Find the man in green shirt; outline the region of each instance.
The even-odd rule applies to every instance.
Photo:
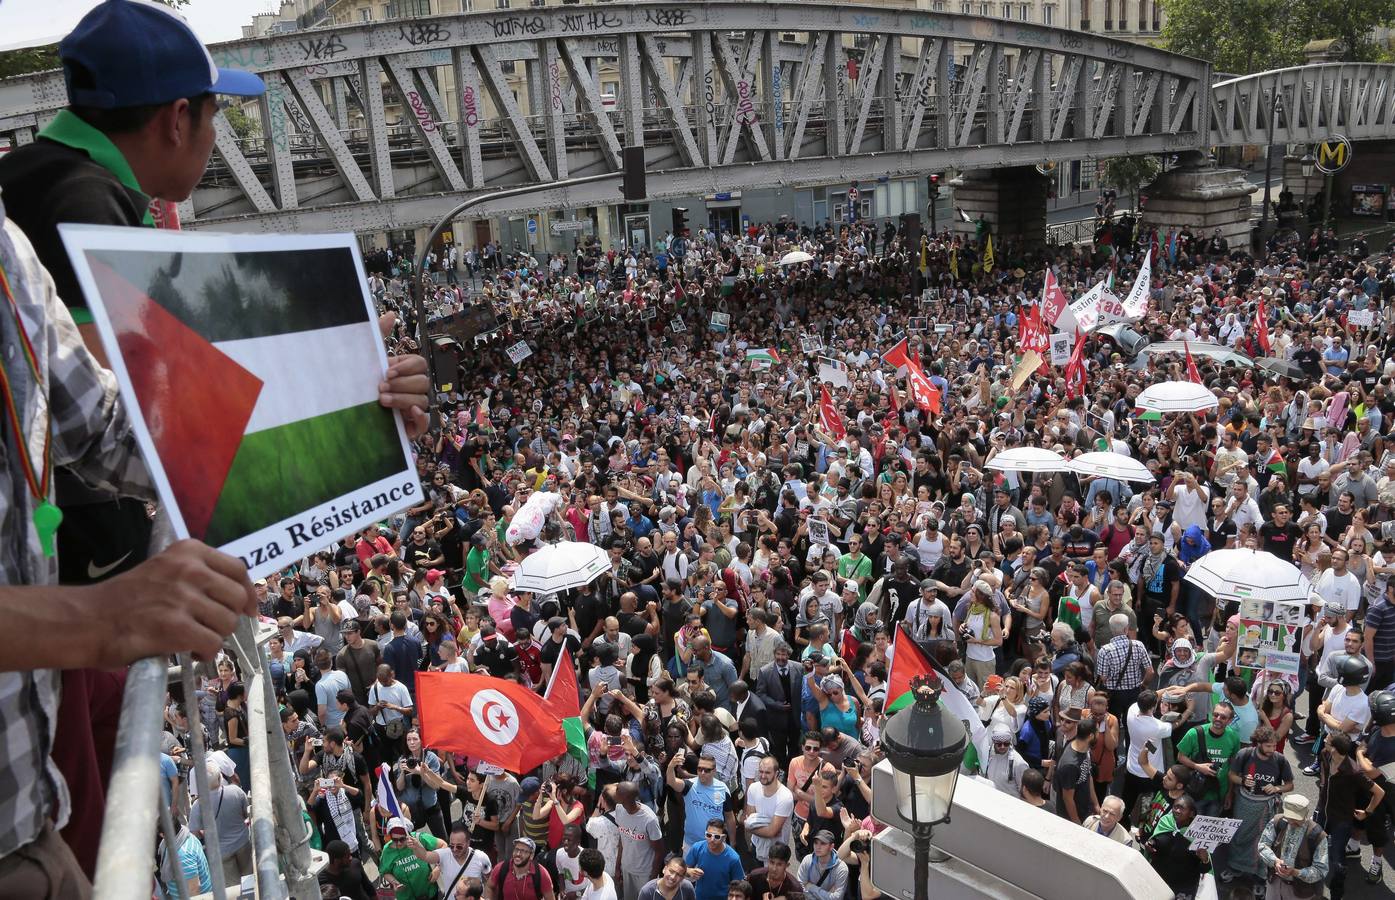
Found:
[[[1210,725],[1199,725],[1187,733],[1177,745],[1177,760],[1195,773],[1207,777],[1207,791],[1197,800],[1200,811],[1206,815],[1219,815],[1223,807],[1229,807],[1228,798],[1231,788],[1228,775],[1230,761],[1240,749],[1240,739],[1235,729],[1230,727],[1235,715],[1233,706],[1227,700],[1214,703]]]
[[[388,880],[395,893],[397,900],[428,900],[436,895],[436,867],[416,857],[414,843],[427,850],[433,850],[440,846],[439,841],[427,831],[410,832],[410,822],[397,816],[388,822],[388,841],[383,850],[378,865],[380,876]]]
[[[861,552],[862,540],[861,536],[855,534],[849,540],[848,544],[849,548],[848,552],[840,557],[837,563],[837,573],[839,577],[854,580],[858,585],[860,601],[865,600],[871,579],[872,569],[872,559]]]
[[[490,552],[487,548],[487,539],[484,533],[477,531],[471,538],[469,551],[466,558],[462,586],[468,598],[474,600],[487,584],[490,576],[489,569]]]

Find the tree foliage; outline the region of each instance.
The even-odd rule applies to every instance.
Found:
[[[1353,61],[1371,61],[1380,58],[1381,48],[1370,39],[1374,27],[1395,23],[1395,5],[1388,0],[1163,0],[1168,19],[1162,33],[1167,49],[1210,61],[1216,71],[1239,75],[1302,64],[1304,47],[1309,41],[1338,38],[1347,46],[1347,58]]]
[[[0,52],[0,78],[12,77],[60,68],[56,45],[24,48]],[[164,5],[174,8],[185,7],[191,0],[155,0]]]
[[[234,132],[239,139],[245,139],[260,136],[261,132],[260,120],[248,115],[241,106],[230,105],[223,112]]]
[[[1139,188],[1151,182],[1161,172],[1161,164],[1155,156],[1143,155],[1112,158],[1106,161],[1103,179],[1104,183],[1133,198],[1132,208],[1138,209],[1137,196]]]

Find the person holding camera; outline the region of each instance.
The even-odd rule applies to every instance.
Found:
[[[415,817],[429,828],[432,834],[444,841],[447,837],[446,825],[440,804],[438,790],[445,784],[443,764],[437,754],[423,747],[418,729],[410,727],[405,734],[406,751],[393,765],[392,774],[399,801],[413,811]]]

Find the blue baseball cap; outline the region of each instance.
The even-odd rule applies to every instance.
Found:
[[[265,91],[263,79],[250,72],[217,68],[210,54],[184,19],[173,10],[148,0],[106,0],[90,11],[58,45],[71,104],[108,110],[158,104],[209,93],[239,96],[258,96]]]

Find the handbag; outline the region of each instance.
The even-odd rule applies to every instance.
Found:
[[[1219,782],[1216,776],[1210,776],[1192,769],[1184,787],[1186,793],[1194,800],[1199,800],[1206,796],[1214,786],[1219,787]],[[1205,736],[1206,725],[1198,725],[1195,731],[1197,735],[1199,747],[1199,754],[1203,757],[1208,754]]]

